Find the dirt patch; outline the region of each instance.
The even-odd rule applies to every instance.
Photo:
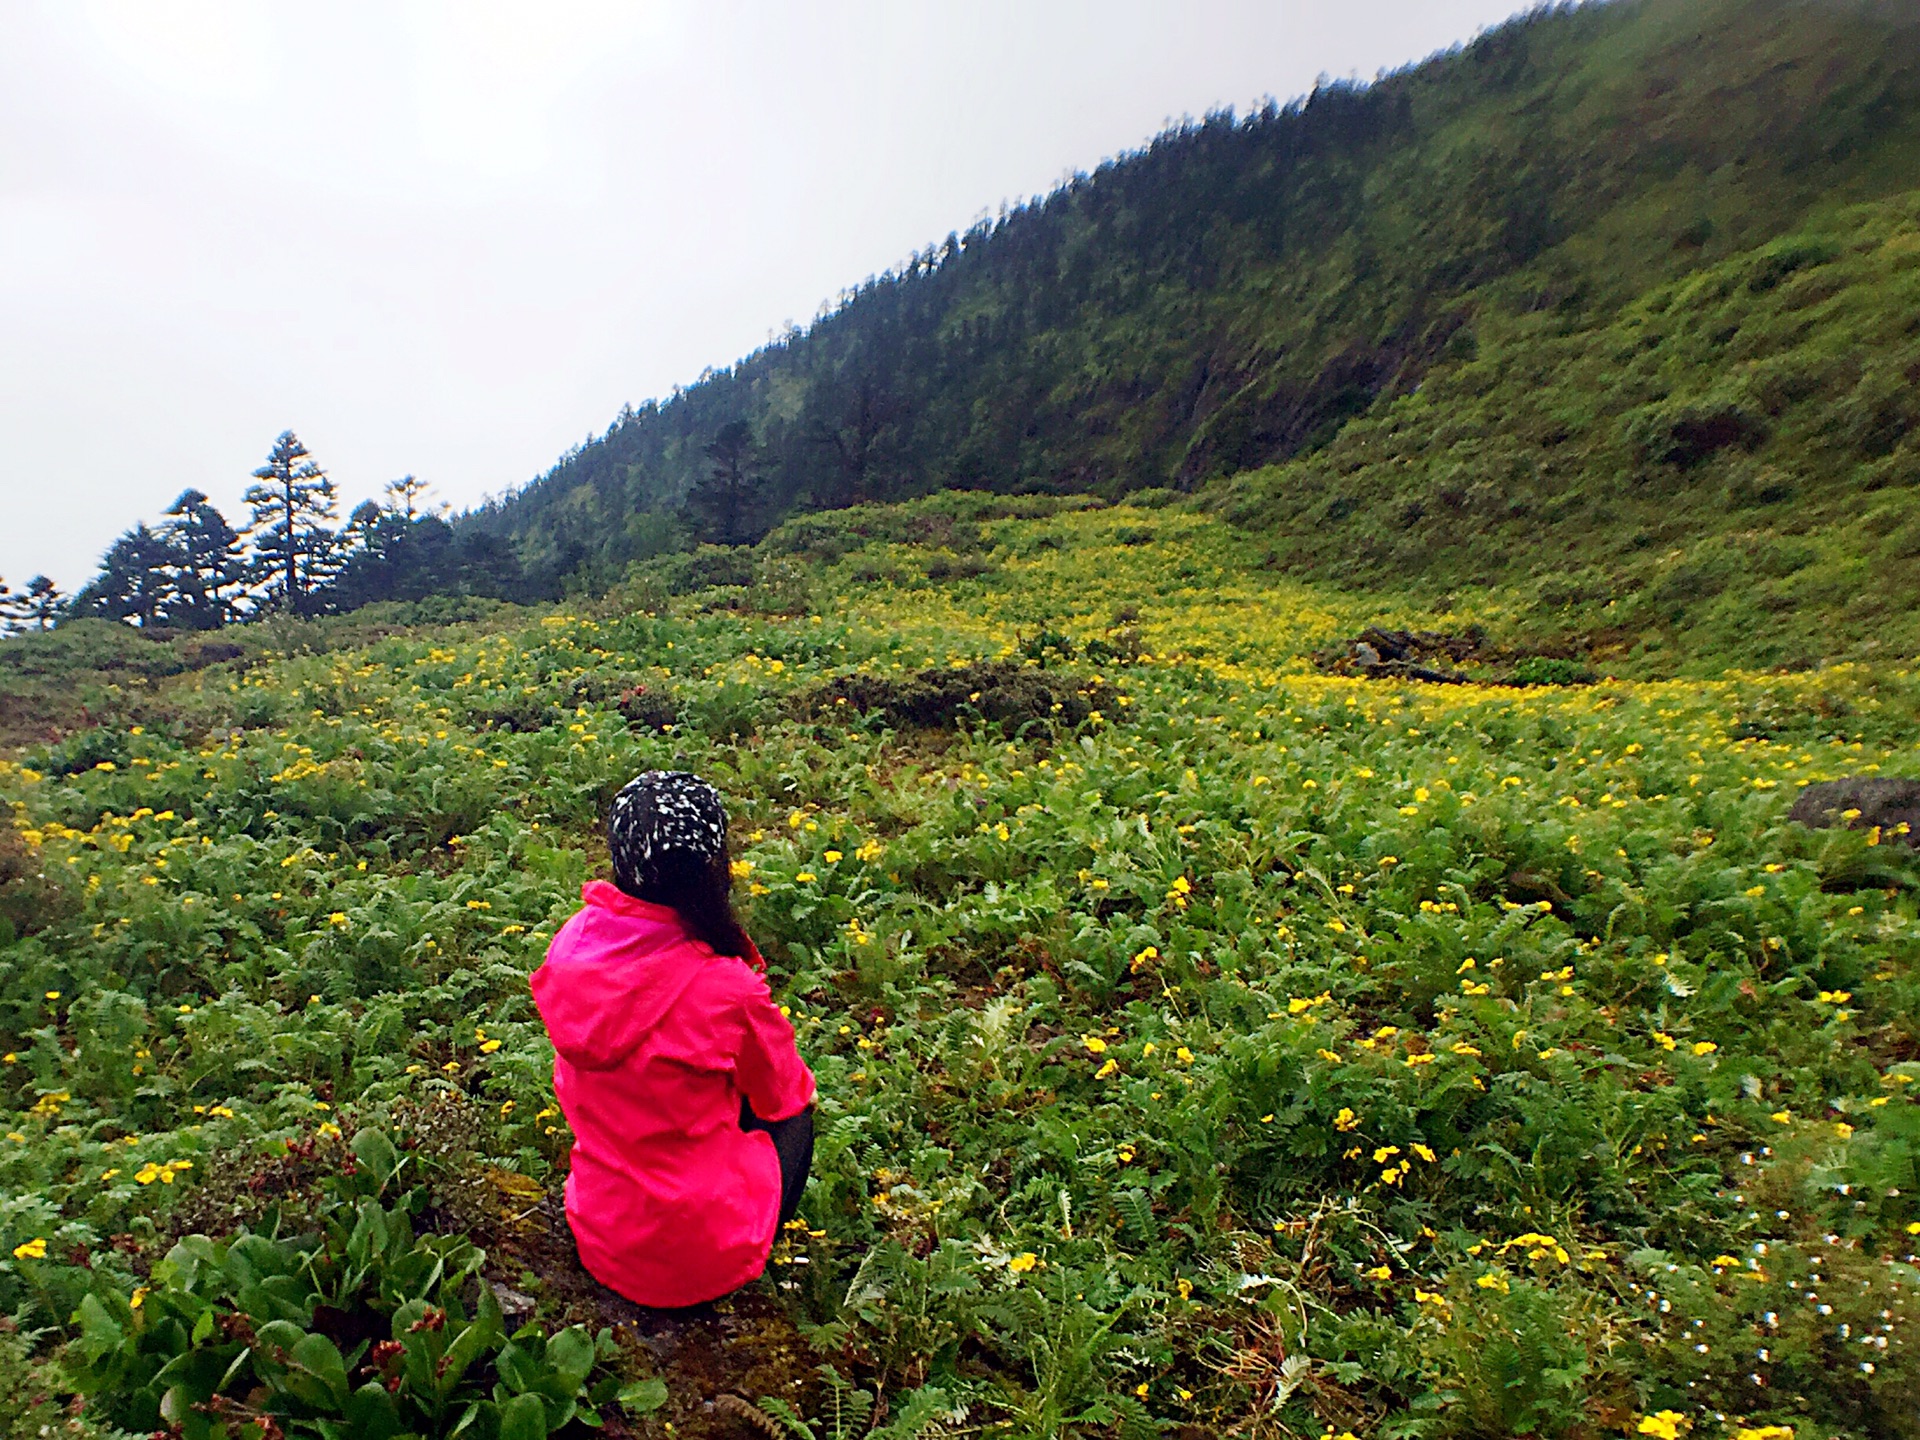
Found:
[[[1394,630],[1371,626],[1352,639],[1315,653],[1312,660],[1322,672],[1374,679],[1416,680],[1439,684],[1564,685],[1593,683],[1596,674],[1574,656],[1493,645],[1478,625],[1461,632]]]
[[[820,719],[850,710],[863,715],[879,715],[896,728],[945,729],[974,719],[997,723],[1012,731],[1032,722],[1078,725],[1088,718],[1108,691],[1103,682],[1068,672],[1007,663],[982,661],[957,668],[931,668],[905,678],[851,671],[800,695],[795,702],[803,718]]]
[[[624,691],[618,701],[619,712],[635,730],[665,731],[681,722],[682,708],[677,698],[666,688],[655,685],[637,684]]]
[[[557,1190],[506,1221],[490,1247],[490,1270],[521,1285],[531,1275],[559,1324],[579,1323],[594,1332],[608,1327],[626,1354],[635,1377],[656,1377],[668,1387],[663,1408],[616,1431],[612,1422],[602,1434],[671,1435],[677,1440],[735,1440],[752,1433],[715,1401],[730,1393],[755,1401],[768,1396],[783,1398],[801,1415],[810,1414],[819,1357],[800,1335],[790,1314],[765,1277],[721,1300],[685,1309],[661,1310],[637,1305],[596,1282],[580,1264]]]
[[[1806,785],[1788,812],[1789,819],[1813,828],[1847,828],[1877,831],[1884,839],[1920,849],[1920,780],[1876,777],[1857,777]]]

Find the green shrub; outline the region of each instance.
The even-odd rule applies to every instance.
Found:
[[[611,1399],[611,1381],[588,1396],[588,1381],[607,1346],[575,1326],[548,1337],[537,1325],[508,1331],[491,1286],[480,1276],[485,1254],[460,1237],[416,1236],[409,1220],[422,1207],[420,1191],[380,1201],[404,1162],[384,1134],[364,1129],[354,1139],[360,1181],[342,1180],[340,1204],[321,1235],[284,1237],[243,1231],[224,1243],[193,1235],[177,1243],[132,1298],[103,1285],[82,1299],[71,1363],[76,1384],[114,1424],[144,1431],[170,1427],[193,1440],[253,1439],[284,1432],[367,1440],[469,1434],[489,1440],[541,1440],[577,1419],[597,1425],[594,1404]]]
[[[1753,293],[1766,293],[1804,269],[1829,263],[1839,257],[1840,247],[1825,237],[1794,236],[1777,241],[1766,247],[1752,264],[1747,286]]]
[[[1766,438],[1766,426],[1751,406],[1736,398],[1711,398],[1649,405],[1627,418],[1624,429],[1626,439],[1642,463],[1686,470],[1697,466],[1715,454],[1730,448],[1754,449]]]
[[[1536,1281],[1491,1270],[1484,1273],[1497,1283],[1485,1289],[1468,1279],[1448,1289],[1442,1319],[1422,1329],[1424,1356],[1432,1371],[1439,1404],[1440,1433],[1480,1440],[1484,1437],[1561,1436],[1587,1429],[1587,1381],[1601,1347],[1598,1327],[1581,1315],[1578,1292],[1553,1289]]]
[[[1093,707],[1087,682],[1075,676],[1009,664],[980,663],[956,668],[932,668],[905,679],[857,673],[837,677],[800,698],[801,713],[823,717],[837,712],[879,716],[894,727],[945,728],[972,719],[1004,727],[1010,736],[1027,724],[1074,726],[1086,720]]]

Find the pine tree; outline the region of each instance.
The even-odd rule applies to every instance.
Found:
[[[235,599],[247,576],[239,536],[201,490],[189,488],[172,503],[160,532],[175,552],[174,593],[167,607],[167,621],[194,629],[214,629],[235,618]]]
[[[29,582],[25,594],[18,600],[17,611],[22,623],[22,628],[51,629],[66,612],[68,599],[46,575],[35,575]]]
[[[410,524],[421,514],[444,512],[447,508],[444,503],[428,506],[420,504],[431,491],[431,485],[409,474],[388,483],[382,490],[388,499],[385,509],[390,513],[397,514]]]
[[[339,536],[341,550],[346,563],[350,563],[355,555],[363,551],[378,554],[382,549],[382,525],[389,520],[390,514],[375,501],[369,499],[363,501],[350,512],[348,519]]]
[[[690,490],[686,500],[687,509],[697,518],[702,535],[722,545],[739,545],[752,538],[759,482],[757,449],[750,425],[741,419],[723,425],[704,452],[711,464],[709,476]]]
[[[879,463],[885,440],[897,430],[897,406],[871,375],[862,375],[849,392],[836,400],[834,418],[815,421],[812,439],[830,453],[836,473],[828,481],[815,485],[813,499],[826,509],[866,503],[877,498],[874,472]]]
[[[173,596],[178,555],[166,539],[143,522],[116,539],[103,557],[98,574],[73,598],[71,613],[121,620],[134,620],[144,627],[157,623]]]
[[[252,474],[257,483],[249,487],[243,498],[253,511],[249,535],[252,542],[255,578],[266,587],[269,604],[298,614],[308,611],[311,592],[325,580],[337,538],[328,523],[336,518],[336,495],[331,481],[290,429],[278,436],[265,463]]]

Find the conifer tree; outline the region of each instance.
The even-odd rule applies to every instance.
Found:
[[[444,511],[447,507],[444,503],[428,506],[420,504],[432,489],[429,483],[418,479],[412,473],[388,483],[382,490],[388,498],[385,508],[389,513],[397,514],[410,524],[421,514]]]
[[[370,499],[363,501],[351,511],[339,537],[344,563],[351,563],[353,557],[363,551],[378,553],[382,550],[382,523],[389,520],[390,512],[382,509],[378,502]]]
[[[136,620],[143,628],[159,622],[173,593],[176,553],[164,537],[142,522],[116,539],[104,555],[97,575],[75,596],[70,609],[75,613],[119,620]]]
[[[196,629],[215,629],[234,618],[234,598],[247,577],[239,535],[200,489],[188,488],[169,507],[161,532],[174,552],[175,577],[167,610],[168,622]]]
[[[68,598],[48,576],[36,574],[28,583],[27,589],[19,599],[16,612],[20,618],[21,628],[50,629],[66,612]]]
[[[724,545],[739,545],[751,540],[759,482],[757,449],[750,424],[741,419],[722,426],[704,452],[710,463],[710,474],[687,494],[686,507],[695,516],[704,537]]]
[[[325,579],[337,538],[329,523],[336,518],[336,496],[332,483],[291,429],[278,436],[265,463],[253,472],[254,483],[242,497],[253,510],[249,536],[253,549],[255,579],[266,586],[269,605],[295,612],[306,611],[312,591]]]

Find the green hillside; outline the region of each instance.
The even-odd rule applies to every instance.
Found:
[[[512,542],[538,584],[594,588],[696,533],[731,541],[754,538],[789,513],[960,488],[1117,494],[1148,487],[1208,494],[1230,477],[1281,465],[1233,487],[1229,512],[1303,573],[1353,580],[1411,576],[1441,588],[1562,566],[1572,535],[1578,572],[1542,600],[1594,629],[1580,599],[1630,575],[1646,591],[1656,558],[1725,534],[1783,536],[1876,486],[1881,531],[1905,524],[1904,194],[1920,168],[1920,13],[1892,0],[1625,0],[1543,11],[1372,87],[1327,86],[1299,104],[1188,126],[862,286],[814,326],[619,421],[519,495],[464,522]],[[1658,442],[1659,406],[1714,405],[1737,441],[1680,461]],[[1753,600],[1832,618],[1843,608],[1804,578]],[[730,427],[736,493],[715,502],[709,448]],[[1857,536],[1822,530],[1850,564],[1882,554],[1865,526]],[[1428,426],[1419,460],[1386,441]],[[1777,571],[1810,544],[1782,539]],[[1893,244],[1870,254],[1856,227]],[[1796,635],[1774,657],[1806,658]],[[1676,614],[1665,600],[1632,623]]]
[[[1380,403],[1313,456],[1243,476],[1213,498],[1247,533],[1267,538],[1273,565],[1362,587],[1397,587],[1490,600],[1523,630],[1571,637],[1617,666],[1807,665],[1823,658],[1911,656],[1920,650],[1920,445],[1920,191],[1869,205],[1829,208],[1792,235],[1704,267],[1600,317],[1537,311],[1511,290],[1480,306],[1470,341],[1433,369],[1417,392]]]

